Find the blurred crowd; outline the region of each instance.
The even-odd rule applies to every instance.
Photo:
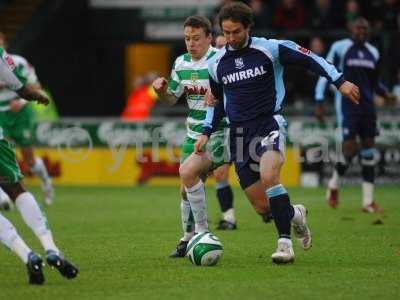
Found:
[[[392,94],[397,97],[396,103],[384,103],[377,98],[377,106],[385,106],[389,112],[397,113],[400,109],[400,0],[371,0],[365,1],[357,0],[242,0],[252,8],[255,15],[254,35],[282,39],[287,38],[293,40],[317,54],[325,57],[331,45],[334,41],[342,38],[349,37],[348,31],[350,23],[356,18],[360,16],[366,17],[370,23],[371,29],[370,41],[381,51],[381,69],[382,80]],[[286,101],[288,109],[295,113],[299,111],[312,113],[314,90],[318,77],[309,71],[308,76],[297,76],[304,71],[291,67],[286,69],[285,75]],[[135,98],[140,88],[134,88],[128,103],[136,105],[127,105],[123,116],[127,120],[138,120],[136,109],[133,114],[129,107],[137,107]],[[213,23],[215,33],[220,33],[217,16],[220,8],[224,5],[237,0],[222,0],[210,17]],[[147,102],[151,110],[156,99],[146,91],[145,96],[152,100]],[[186,106],[185,101],[180,101],[181,106]],[[150,113],[145,113],[146,117],[150,117]],[[328,92],[326,97],[332,97]],[[147,76],[142,76],[141,80]]]
[[[359,16],[364,16],[370,21],[374,31],[400,31],[400,1],[396,0],[370,0],[366,1],[348,0],[343,1],[321,0],[249,0],[243,1],[251,7],[255,14],[255,29],[262,29],[285,30],[312,29],[322,31],[328,29],[341,29],[346,26],[352,21]],[[222,6],[235,0],[222,0],[220,5],[215,9],[214,20],[215,25],[218,26],[215,18],[221,6]]]
[[[367,17],[371,26],[371,41],[381,52],[382,77],[389,90],[397,96],[397,101],[394,105],[400,109],[400,0],[371,0],[365,1],[355,0],[242,0],[253,9],[255,16],[255,24],[254,29],[255,35],[273,35],[269,37],[282,39],[289,38],[308,48],[318,55],[325,56],[331,44],[337,39],[347,37],[347,31],[352,21],[359,16]],[[296,110],[303,108],[312,101],[315,84],[318,78],[312,74],[306,77],[297,77],[298,70],[289,68],[286,74],[286,102],[293,105]],[[220,31],[217,16],[219,10],[222,6],[236,0],[221,0],[220,4],[214,11],[212,18],[216,32]]]

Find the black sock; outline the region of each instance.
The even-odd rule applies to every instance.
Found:
[[[294,209],[290,202],[289,196],[285,188],[280,184],[266,190],[269,198],[271,210],[272,214],[274,218],[275,224],[279,234],[279,238],[290,238],[291,220],[294,215]]]
[[[362,149],[360,153],[361,158],[362,170],[362,175],[363,181],[374,183],[375,175],[375,162],[374,149]]]
[[[194,219],[194,217],[191,209],[190,212],[187,224],[186,231],[187,232],[193,232],[195,228]]]
[[[230,185],[227,185],[227,186],[220,188],[217,187],[217,196],[220,206],[221,210],[223,213],[232,208],[233,208],[233,193]]]
[[[337,172],[339,175],[339,176],[343,176],[347,170],[348,168],[348,163],[337,162],[336,164],[336,168]]]

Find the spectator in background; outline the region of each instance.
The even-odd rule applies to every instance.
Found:
[[[316,29],[320,30],[327,29],[331,29],[335,27],[337,18],[335,15],[334,9],[331,0],[314,0],[314,4],[308,19],[309,24],[312,29]]]
[[[150,72],[144,76],[139,76],[134,80],[133,89],[128,98],[126,106],[122,114],[122,119],[125,121],[144,121],[149,119],[151,111],[157,99],[157,95],[154,90],[151,84],[156,77],[157,79],[157,74],[154,72]]]
[[[270,27],[271,23],[271,13],[270,9],[265,2],[267,1],[259,0],[250,0],[248,4],[252,8],[254,16],[254,27],[257,29],[264,29]]]
[[[292,73],[288,75],[292,82],[294,91],[292,91],[293,103],[296,109],[300,110],[304,108],[307,103],[311,103],[314,101],[310,96],[310,91],[312,91],[318,80],[319,76],[312,72],[308,70],[307,72],[307,76],[303,76],[299,77],[298,75],[301,68],[295,68],[287,71]],[[309,50],[318,55],[324,57],[326,53],[325,52],[326,47],[324,42],[319,36],[315,36],[310,39],[308,46]]]
[[[304,9],[301,3],[296,0],[281,0],[275,11],[274,16],[274,24],[278,29],[285,30],[290,30],[301,29],[304,25]]]
[[[311,51],[320,56],[324,56],[325,52],[325,44],[323,40],[318,36],[314,36],[316,37],[312,37],[310,41],[309,47]]]
[[[381,23],[382,29],[386,30],[387,31],[392,31],[399,30],[398,24],[399,12],[400,14],[399,1],[397,0],[385,0],[379,14],[379,18]]]
[[[349,30],[350,30],[350,24],[357,19],[361,15],[359,3],[355,0],[348,0],[346,4],[345,11],[345,16],[346,24]]]

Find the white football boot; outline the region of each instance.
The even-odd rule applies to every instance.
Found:
[[[276,252],[271,255],[272,261],[277,264],[282,264],[291,263],[294,261],[295,257],[292,245],[292,241],[289,239],[285,238],[281,238],[279,239],[278,240],[278,246]]]
[[[293,218],[292,222],[293,228],[294,233],[296,238],[299,242],[300,246],[305,250],[306,250],[310,249],[312,245],[312,241],[311,232],[308,226],[307,225],[307,214],[308,214],[307,210],[303,205],[299,204],[300,205],[293,205],[293,208],[299,212],[300,216],[300,218]]]

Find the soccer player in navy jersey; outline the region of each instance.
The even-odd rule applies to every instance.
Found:
[[[359,89],[353,84],[344,80],[343,75],[337,71],[335,67],[313,53],[291,41],[270,40],[250,36],[250,30],[253,23],[253,12],[248,6],[240,2],[234,2],[223,7],[219,14],[219,22],[227,41],[226,49],[221,49],[209,62],[209,78],[212,95],[218,100],[215,106],[208,109],[202,136],[198,137],[195,148],[198,153],[202,153],[210,135],[215,129],[220,119],[226,114],[230,124],[230,151],[240,183],[249,199],[253,193],[266,193],[269,199],[272,212],[279,236],[277,251],[271,255],[274,263],[284,263],[293,262],[294,256],[291,238],[291,223],[302,248],[306,250],[311,247],[311,234],[306,221],[307,209],[302,205],[291,205],[288,193],[280,181],[280,171],[284,162],[286,129],[286,121],[280,113],[285,93],[283,78],[284,65],[299,65],[325,77],[336,86],[347,99],[357,103],[359,96]]]
[[[328,204],[335,209],[338,204],[338,194],[340,182],[340,176],[344,175],[353,157],[359,153],[362,167],[362,185],[363,211],[372,213],[382,211],[373,198],[376,158],[375,151],[375,136],[378,135],[376,111],[373,98],[375,93],[388,99],[392,97],[380,82],[378,74],[379,64],[379,51],[368,42],[369,24],[367,20],[361,17],[355,20],[351,27],[351,37],[337,41],[333,43],[327,56],[327,60],[334,64],[344,75],[348,79],[355,83],[360,89],[360,104],[356,105],[348,101],[342,101],[342,95],[336,92],[335,99],[337,122],[342,131],[342,149],[344,161],[337,160],[336,167],[328,184],[327,196]],[[316,106],[316,115],[319,119],[323,119],[325,110],[323,104],[327,80],[322,77],[318,81],[315,92]],[[360,140],[360,148],[357,142],[357,135]]]

